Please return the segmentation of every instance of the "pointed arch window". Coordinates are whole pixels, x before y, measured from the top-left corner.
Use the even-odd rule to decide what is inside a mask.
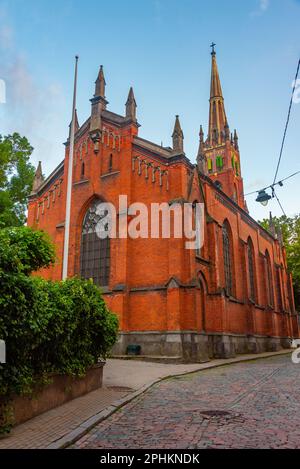
[[[280,269],[278,266],[276,269],[276,283],[277,301],[277,306],[279,311],[282,312],[283,310],[283,302],[281,288],[281,276]]]
[[[225,284],[226,292],[229,296],[233,296],[233,256],[231,236],[230,228],[228,222],[224,222],[222,229],[223,247],[224,268],[225,278]]]
[[[109,282],[110,266],[110,240],[108,234],[108,224],[104,225],[101,221],[107,214],[107,210],[103,210],[101,207],[101,200],[96,200],[91,205],[87,211],[83,221],[81,239],[80,266],[80,276],[85,279],[93,279],[94,283],[100,286],[108,286]],[[104,239],[104,236],[98,237],[99,230],[107,232],[107,235]]]
[[[217,169],[222,170],[224,166],[224,160],[222,156],[217,156],[216,159],[216,165]]]
[[[213,163],[211,158],[207,158],[207,164],[208,172],[211,173],[213,172]]]
[[[272,307],[274,306],[274,299],[273,282],[270,256],[268,251],[267,250],[265,254],[266,264],[266,281],[267,293],[267,297],[268,305]]]
[[[249,297],[251,301],[256,302],[256,285],[255,270],[254,249],[253,244],[251,238],[249,238],[248,241],[247,245],[248,265],[249,285]]]

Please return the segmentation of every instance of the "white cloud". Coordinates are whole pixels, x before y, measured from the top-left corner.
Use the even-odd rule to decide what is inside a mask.
[[[269,9],[270,5],[270,0],[259,0],[256,10],[252,11],[251,16],[260,16],[262,15]]]
[[[245,192],[249,192],[252,190],[258,190],[264,188],[267,182],[260,178],[259,178],[251,181],[249,181],[249,183],[245,185]]]
[[[47,174],[63,158],[63,150],[62,142],[67,133],[67,128],[63,134],[57,118],[65,104],[65,102],[61,87],[58,83],[39,83],[35,77],[26,57],[16,46],[13,29],[10,25],[5,14],[0,10],[0,48],[2,57],[0,65],[0,79],[4,80],[6,87],[6,104],[0,104],[0,126],[2,134],[17,132],[26,136],[34,148],[33,159],[36,163],[40,159],[46,162],[45,167]]]
[[[269,8],[270,2],[269,0],[260,0],[260,5],[259,7],[262,12],[264,12]]]
[[[13,46],[13,32],[12,28],[8,25],[5,25],[5,24],[1,26],[0,31],[0,46],[2,50],[6,51],[12,48]]]

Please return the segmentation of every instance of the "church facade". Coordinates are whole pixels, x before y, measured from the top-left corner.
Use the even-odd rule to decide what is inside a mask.
[[[256,353],[290,347],[290,340],[299,336],[298,316],[294,304],[292,280],[287,270],[286,256],[280,233],[266,231],[249,215],[244,196],[238,137],[237,132],[231,133],[227,119],[215,52],[213,48],[208,135],[200,128],[197,164],[192,164],[184,152],[184,139],[178,115],[175,120],[172,149],[140,138],[136,112],[137,107],[132,87],[129,92],[124,117],[107,110],[104,73],[101,66],[95,85],[95,93],[91,100],[91,116],[80,126],[77,119],[74,151],[68,275],[90,278],[101,287],[108,307],[118,315],[120,324],[119,340],[114,349],[115,355],[126,355],[128,345],[140,345],[142,355],[180,361],[199,361],[214,357],[231,357],[241,353]],[[95,232],[97,205],[104,200],[118,207],[120,194],[126,195],[128,203],[141,202],[148,206],[152,203],[204,203],[204,245],[199,250],[185,250],[185,240],[178,238],[114,238],[100,239]],[[62,278],[62,266],[67,180],[70,143],[69,138],[65,145],[65,159],[45,180],[42,175],[41,164],[38,166],[28,209],[28,226],[47,231],[56,245],[57,261],[54,266],[37,274],[57,281]],[[124,216],[128,221],[131,215],[120,209],[117,214],[118,224]]]

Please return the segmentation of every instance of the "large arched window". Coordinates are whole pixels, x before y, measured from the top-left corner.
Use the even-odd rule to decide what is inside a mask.
[[[281,287],[281,277],[280,268],[278,267],[276,267],[276,284],[277,302],[277,306],[279,311],[282,312],[283,310],[283,303]]]
[[[266,261],[266,279],[267,295],[268,305],[272,307],[274,306],[274,299],[273,282],[271,266],[271,262],[269,253],[266,249],[265,257]]]
[[[225,285],[226,291],[228,295],[233,296],[233,255],[231,238],[231,234],[229,225],[227,221],[225,221],[222,228],[223,248],[224,267],[225,279]]]
[[[98,235],[99,231],[107,231],[108,227],[109,226],[101,224],[101,220],[107,215],[107,211],[102,209],[101,209],[101,200],[96,200],[91,205],[87,211],[82,226],[81,246],[80,265],[80,277],[87,279],[93,279],[94,283],[100,286],[108,286],[109,282],[110,264],[110,240],[108,236],[103,239]]]
[[[248,263],[249,286],[249,298],[254,302],[256,302],[256,287],[255,270],[254,249],[253,244],[251,238],[249,238],[248,241],[247,245]]]

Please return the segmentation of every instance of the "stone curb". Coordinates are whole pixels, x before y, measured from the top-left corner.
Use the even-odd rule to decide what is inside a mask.
[[[109,417],[121,408],[143,394],[152,387],[162,381],[178,376],[183,376],[196,373],[207,370],[239,363],[283,355],[290,354],[292,350],[286,350],[284,351],[263,353],[261,354],[243,357],[243,356],[222,361],[218,363],[207,363],[203,364],[197,369],[191,370],[184,372],[180,372],[160,377],[146,384],[139,389],[122,398],[115,401],[102,411],[94,415],[82,423],[76,428],[61,438],[55,441],[45,448],[48,449],[63,449],[68,447],[89,432],[94,427]]]

